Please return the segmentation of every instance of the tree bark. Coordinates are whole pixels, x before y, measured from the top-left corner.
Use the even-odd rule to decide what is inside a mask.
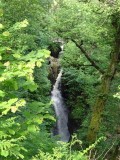
[[[120,48],[120,27],[118,23],[118,18],[117,14],[115,17],[114,15],[114,23],[112,24],[114,28],[116,33],[115,34],[114,50],[111,57],[111,61],[109,66],[108,67],[107,71],[103,74],[103,78],[102,80],[100,89],[99,94],[93,107],[92,116],[89,127],[88,132],[87,138],[90,144],[96,140],[97,134],[99,130],[101,120],[101,116],[104,110],[105,106],[108,96],[112,80],[114,77],[117,68],[118,62],[119,64]]]

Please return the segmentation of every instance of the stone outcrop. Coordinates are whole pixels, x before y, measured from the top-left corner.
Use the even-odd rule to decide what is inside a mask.
[[[55,83],[57,76],[59,72],[60,64],[59,63],[59,59],[58,59],[54,57],[50,56],[49,61],[49,66],[50,64],[49,71],[49,77],[53,85]]]

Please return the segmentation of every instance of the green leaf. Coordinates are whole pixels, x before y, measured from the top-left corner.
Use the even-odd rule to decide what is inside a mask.
[[[12,106],[11,108],[11,112],[14,113],[17,111],[17,107],[16,106]]]
[[[5,91],[4,93],[1,89],[0,92],[0,97],[4,97],[5,95]]]
[[[3,29],[4,27],[0,22],[0,29]]]
[[[18,98],[13,98],[15,99],[10,99],[8,102],[9,105],[13,104],[18,101]]]
[[[21,154],[19,154],[19,157],[22,159],[24,159],[24,156]]]
[[[3,11],[4,10],[0,9],[0,16],[3,16]]]
[[[38,86],[38,85],[34,83],[30,85],[29,86],[29,90],[32,92],[36,90]]]
[[[9,133],[13,135],[15,134],[15,131],[11,129],[9,129]]]
[[[18,85],[16,81],[13,81],[13,86],[15,90],[18,90]]]
[[[43,117],[38,117],[40,116],[34,118],[34,122],[39,123],[37,124],[42,124],[43,120]]]
[[[5,109],[2,113],[2,115],[5,115],[9,112],[10,108]]]
[[[9,151],[5,150],[1,150],[1,155],[5,157],[7,157],[9,155]]]
[[[18,59],[22,56],[21,55],[20,53],[16,53],[12,55],[14,56],[14,57]]]
[[[37,61],[36,64],[37,67],[41,67],[42,64],[41,61]]]
[[[48,114],[44,115],[44,118],[49,119],[55,121],[55,118],[52,116]]]
[[[2,56],[0,56],[0,60],[2,60]]]
[[[4,31],[6,32],[3,32],[3,36],[8,37],[10,36],[10,33],[8,31]]]
[[[28,129],[28,131],[32,132],[36,132],[36,126],[34,125],[29,125],[27,129]]]

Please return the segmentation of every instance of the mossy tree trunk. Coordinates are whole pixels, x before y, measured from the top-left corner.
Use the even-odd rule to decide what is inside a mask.
[[[105,106],[108,96],[112,80],[114,78],[115,72],[116,72],[119,61],[120,53],[120,25],[118,19],[119,19],[117,14],[115,15],[113,15],[114,21],[112,24],[115,30],[115,38],[113,52],[111,56],[111,60],[107,70],[106,71],[103,75],[103,80],[102,78],[101,86],[99,92],[99,94],[93,107],[92,115],[89,128],[87,137],[89,142],[91,143],[96,140],[97,134],[99,130],[101,120],[101,116],[104,110]]]

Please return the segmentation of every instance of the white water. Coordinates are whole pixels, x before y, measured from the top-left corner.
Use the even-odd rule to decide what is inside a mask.
[[[62,74],[62,70],[61,70],[57,77],[56,82],[53,88],[52,94],[52,98],[51,96],[53,103],[54,108],[56,115],[57,121],[57,125],[58,135],[60,136],[60,140],[64,142],[68,142],[70,137],[70,134],[68,130],[68,115],[67,110],[64,103],[63,98],[61,94],[61,92],[59,88],[60,86],[61,78]]]

